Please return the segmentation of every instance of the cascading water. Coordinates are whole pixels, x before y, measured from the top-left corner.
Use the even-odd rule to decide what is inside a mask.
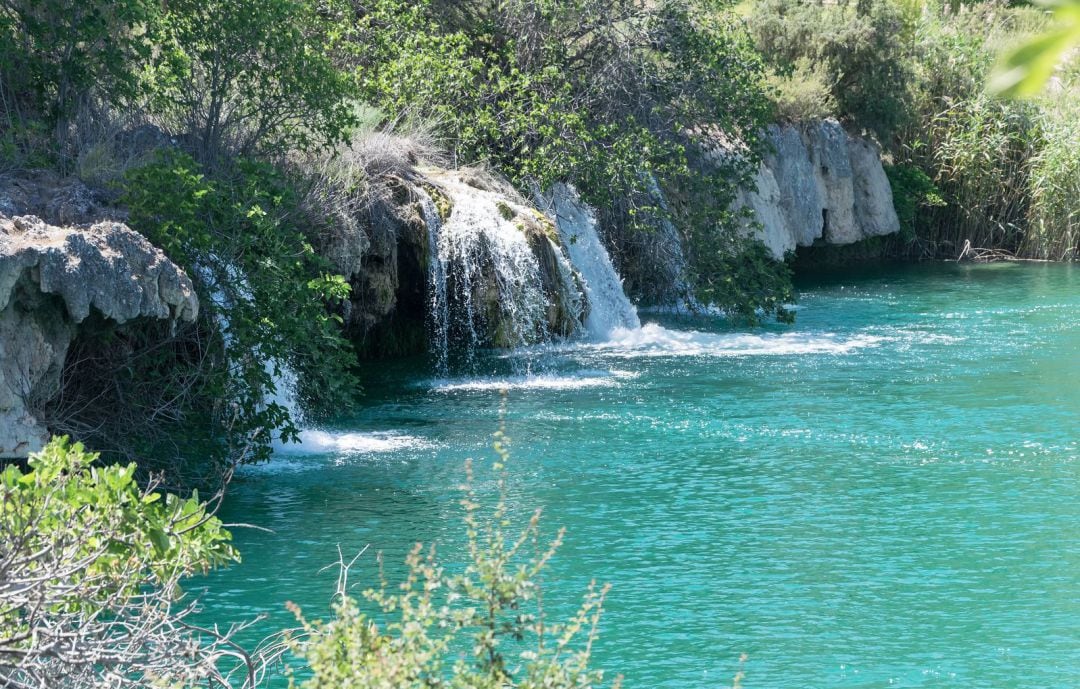
[[[215,316],[228,357],[244,357],[247,353],[233,351],[235,345],[229,313],[239,299],[250,304],[254,298],[246,275],[240,266],[211,254],[206,260],[195,264],[195,269],[202,281],[209,286],[210,298],[217,308]],[[302,420],[302,411],[297,399],[297,376],[286,362],[275,359],[266,359],[263,364],[264,370],[271,379],[273,388],[263,401],[266,405],[275,404],[286,409],[293,422],[299,426]],[[275,432],[273,442],[275,449],[282,449],[286,445]],[[233,294],[227,294],[221,286],[224,281],[233,286]]]
[[[548,298],[543,289],[540,265],[527,240],[522,228],[511,220],[521,210],[513,208],[501,195],[469,185],[451,174],[438,177],[438,191],[448,196],[452,204],[449,217],[443,222],[430,195],[425,192],[420,195],[429,235],[429,295],[432,342],[439,374],[446,375],[457,350],[467,368],[472,362],[476,349],[486,343],[501,347],[514,347],[545,340],[548,336],[547,315]]]
[[[436,206],[428,191],[418,187],[417,192],[420,198],[421,208],[427,230],[428,248],[428,283],[429,305],[428,318],[430,322],[431,348],[436,358],[436,370],[444,375],[448,367],[449,345],[449,302],[447,292],[447,263],[440,254],[439,243],[441,220]]]
[[[581,275],[589,308],[585,323],[587,334],[594,340],[605,340],[617,329],[639,329],[641,325],[636,309],[626,296],[621,281],[597,232],[597,222],[593,211],[581,201],[578,192],[568,185],[556,184],[548,197],[541,199],[543,205],[553,216],[564,247],[573,265]]]

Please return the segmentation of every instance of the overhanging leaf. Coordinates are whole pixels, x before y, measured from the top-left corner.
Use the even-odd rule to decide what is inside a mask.
[[[1065,54],[1071,47],[1080,43],[1080,0],[1052,0],[1041,5],[1054,9],[1054,16],[1058,23],[1056,28],[1035,38],[1007,54],[997,66],[988,87],[992,93],[1008,97],[1030,97],[1040,92],[1051,77]]]

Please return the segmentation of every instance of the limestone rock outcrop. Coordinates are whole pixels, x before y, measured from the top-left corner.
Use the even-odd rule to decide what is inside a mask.
[[[552,220],[523,198],[508,183],[487,172],[469,169],[414,168],[410,171],[385,174],[375,180],[379,188],[359,216],[362,238],[342,232],[326,234],[318,249],[348,278],[353,290],[343,313],[348,333],[364,355],[379,357],[421,353],[440,346],[437,341],[448,328],[456,328],[453,339],[477,346],[514,346],[552,335],[567,336],[579,331],[586,311],[578,280],[567,260]],[[447,309],[450,324],[439,313]]]
[[[771,125],[767,131],[773,150],[764,157],[755,177],[754,188],[741,190],[736,205],[751,208],[759,225],[758,237],[778,260],[797,247],[810,246],[817,242],[838,245],[850,244],[871,237],[899,232],[899,222],[893,205],[891,189],[880,158],[880,152],[875,143],[849,133],[835,120],[828,119],[796,125]]]
[[[119,324],[138,318],[194,320],[198,312],[198,301],[188,276],[145,238],[119,222],[102,222],[88,227],[56,227],[34,216],[0,217],[0,458],[23,457],[41,447],[49,432],[33,417],[33,402],[48,400],[57,390],[67,351],[79,325],[94,311]]]

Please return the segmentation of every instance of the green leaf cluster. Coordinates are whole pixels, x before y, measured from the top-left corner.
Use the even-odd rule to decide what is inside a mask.
[[[1055,20],[1054,26],[1011,51],[998,63],[990,83],[990,89],[999,95],[1029,97],[1039,93],[1050,79],[1068,51],[1080,43],[1080,0],[1042,0],[1036,4],[1052,12]]]
[[[129,224],[162,248],[195,279],[202,309],[199,328],[206,330],[212,342],[208,355],[212,363],[201,368],[200,394],[191,400],[194,406],[207,405],[218,435],[227,439],[226,454],[252,461],[268,458],[270,442],[276,437],[288,441],[298,437],[296,411],[273,399],[284,391],[275,389],[289,371],[301,377],[304,408],[312,414],[337,412],[354,399],[360,387],[352,373],[355,357],[339,328],[339,319],[326,307],[347,298],[350,287],[343,277],[331,273],[324,260],[317,256],[301,228],[294,186],[281,171],[265,163],[242,159],[234,161],[234,168],[209,179],[191,156],[176,151],[163,153],[153,164],[131,170],[126,177],[123,201],[130,211]]]
[[[940,191],[929,176],[916,166],[908,164],[886,165],[885,170],[892,189],[893,201],[901,227],[901,238],[908,240],[914,239],[916,235],[916,218],[920,209],[926,207],[942,207],[946,205]]]
[[[0,4],[0,81],[5,91],[4,107],[10,119],[24,106],[46,117],[51,124],[63,128],[91,89],[114,102],[133,97],[138,91],[141,65],[152,55],[160,14],[160,3],[149,0],[11,0]]]
[[[221,156],[279,155],[295,147],[304,150],[341,141],[354,121],[353,112],[347,100],[351,92],[347,76],[335,66],[329,51],[335,30],[332,18],[313,0],[170,0],[161,15],[162,39],[155,46],[154,58],[146,72],[146,89],[153,111],[187,133],[189,145],[203,162],[214,162]]]
[[[876,134],[882,142],[890,142],[894,132],[906,122],[912,66],[907,57],[912,28],[909,14],[894,0],[861,0],[857,2],[824,3],[793,0],[761,0],[754,5],[749,22],[758,49],[780,77],[791,77],[798,70],[823,71],[824,82],[829,85],[836,116]]]
[[[89,620],[117,613],[119,607],[149,590],[174,585],[178,577],[186,577],[240,560],[226,529],[194,492],[189,498],[143,490],[135,479],[136,465],[97,465],[98,456],[64,438],[54,438],[42,451],[29,457],[29,472],[10,464],[0,474],[0,550],[9,584],[49,589],[50,609],[42,614],[47,618],[78,614]],[[33,629],[25,629],[28,619],[37,619],[40,613],[0,604],[0,635],[5,638],[4,651],[12,651],[7,642],[20,638],[20,629],[27,636],[15,645],[28,650],[35,642]],[[36,573],[48,580],[20,581],[16,579]],[[179,590],[170,590],[166,599],[177,597]],[[0,596],[13,592],[0,586]]]

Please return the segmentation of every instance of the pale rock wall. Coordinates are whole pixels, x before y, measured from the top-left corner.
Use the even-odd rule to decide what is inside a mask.
[[[777,261],[800,246],[809,246],[819,241],[835,245],[849,244],[871,237],[899,232],[899,222],[893,205],[891,189],[880,158],[880,151],[873,142],[850,134],[835,120],[827,119],[798,125],[774,125],[769,127],[768,136],[773,148],[764,158],[755,177],[755,188],[741,190],[735,205],[752,209],[759,227],[754,231]]]
[[[0,217],[0,458],[24,457],[47,441],[48,431],[32,416],[33,401],[45,401],[57,391],[66,354],[78,326],[93,310],[118,323],[144,318],[195,320],[199,303],[187,275],[144,238],[121,223],[105,222],[83,228],[51,226],[34,216]]]

